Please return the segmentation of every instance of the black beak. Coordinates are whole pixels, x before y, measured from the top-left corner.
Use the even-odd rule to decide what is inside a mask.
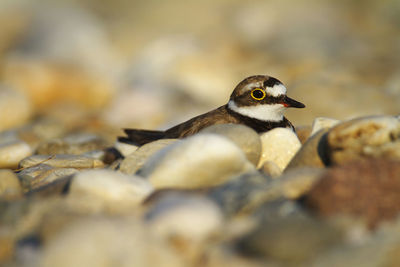
[[[286,96],[285,96],[282,102],[280,103],[282,104],[286,107],[303,108],[306,106],[304,104],[293,99]]]

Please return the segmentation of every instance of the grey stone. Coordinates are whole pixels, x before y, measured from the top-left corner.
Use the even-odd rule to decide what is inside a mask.
[[[92,168],[102,167],[105,165],[102,161],[88,157],[77,155],[52,155],[54,156],[46,155],[34,155],[24,159],[20,163],[20,167],[25,168],[31,167],[37,165],[44,163],[51,166],[61,168],[75,168],[79,169]]]
[[[303,168],[305,169],[299,169],[286,173],[280,177],[274,178],[269,177],[257,172],[245,174],[224,184],[209,190],[208,196],[220,205],[225,214],[229,215],[242,214],[248,214],[253,212],[266,203],[282,198],[293,200],[297,199],[310,190],[312,187],[320,178],[325,172],[319,169]]]
[[[45,164],[40,164],[35,166],[23,169],[22,171],[18,173],[18,176],[21,180],[24,187],[25,191],[33,190],[54,182],[65,177],[70,176],[80,171],[74,168],[58,168]]]
[[[258,210],[257,213],[263,212],[263,217],[256,228],[241,238],[236,245],[239,251],[250,256],[254,256],[272,260],[278,262],[282,265],[306,266],[308,262],[314,259],[317,254],[328,250],[336,246],[342,242],[343,238],[343,234],[341,230],[335,226],[325,222],[308,216],[296,207],[295,204],[289,201],[276,201],[268,203],[263,207],[264,211]]]

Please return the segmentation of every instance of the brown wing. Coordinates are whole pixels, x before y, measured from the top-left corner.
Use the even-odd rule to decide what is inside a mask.
[[[124,129],[124,131],[127,135],[127,137],[118,137],[118,141],[120,142],[137,145],[142,145],[159,139],[163,139],[165,135],[165,132],[161,131],[148,130],[136,129]]]
[[[204,114],[200,115],[180,124],[177,125],[165,131],[165,138],[181,138],[195,134],[205,128],[212,125],[217,124],[232,123],[236,123],[239,121],[235,117],[231,116],[227,111],[226,104],[214,110]]]

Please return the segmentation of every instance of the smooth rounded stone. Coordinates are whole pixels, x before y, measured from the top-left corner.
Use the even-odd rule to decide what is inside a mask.
[[[148,178],[151,183],[157,188],[197,188],[214,186],[225,182],[240,174],[254,170],[254,166],[248,161],[244,153],[232,142],[228,139],[218,135],[212,134],[200,134],[188,138],[169,146],[153,155],[139,171],[138,174]]]
[[[36,150],[36,153],[40,155],[68,154],[77,155],[81,154],[95,150],[101,150],[107,148],[107,143],[101,138],[95,135],[91,134],[74,134],[61,139],[54,139],[40,144]]]
[[[280,264],[276,266],[306,266],[309,261],[314,259],[317,255],[334,247],[341,243],[343,234],[340,229],[323,221],[307,216],[304,212],[293,210],[289,203],[285,201],[280,203],[269,203],[269,207],[265,207],[264,214],[270,215],[263,219],[255,229],[238,240],[236,244],[236,248],[239,252],[251,257],[262,258],[272,260]]]
[[[129,218],[120,218],[108,219],[97,216],[98,217],[78,220],[67,225],[50,240],[44,244],[43,250],[40,257],[38,266],[49,267],[68,267],[72,266],[77,267],[97,266],[108,267],[121,266],[119,267],[140,266],[178,267],[189,266],[182,260],[182,256],[168,245],[167,242],[158,238],[136,220]]]
[[[261,135],[262,149],[262,155],[258,166],[262,166],[266,161],[271,161],[276,163],[281,170],[285,169],[285,168],[289,162],[300,148],[301,144],[298,138],[294,132],[290,129],[284,128],[275,128]]]
[[[69,197],[72,198],[84,199],[86,204],[96,207],[119,211],[134,207],[141,203],[154,189],[148,181],[136,176],[131,176],[109,170],[88,170],[80,172],[76,175],[71,183],[70,188]]]
[[[266,193],[267,195],[272,197],[268,190],[270,189],[271,178],[264,175],[259,172],[253,172],[244,174],[219,186],[209,189],[206,195],[219,205],[224,214],[230,216],[241,213],[248,213],[254,210],[260,204],[260,200],[264,201]]]
[[[218,233],[221,229],[223,225],[223,217],[221,211],[215,203],[209,199],[203,196],[181,192],[171,192],[161,196],[161,197],[152,202],[145,216],[146,220],[155,232],[164,236],[178,236],[186,239],[187,240],[204,240],[214,234]]]
[[[303,168],[297,168],[286,172],[277,179],[274,180],[271,184],[271,188],[275,188],[280,190],[283,197],[287,199],[297,199],[301,197],[309,191],[313,186],[316,183],[320,180],[325,173],[325,169],[305,167]]]
[[[282,173],[282,171],[276,163],[271,161],[266,161],[260,168],[261,171],[265,174],[272,177],[273,178],[279,177]]]
[[[329,159],[331,164],[340,164],[355,160],[371,157],[375,158],[400,159],[400,123],[397,118],[390,116],[373,116],[369,117],[364,117],[355,119],[341,123],[330,130],[327,137],[327,143],[329,147]]]
[[[328,160],[326,139],[328,130],[321,130],[312,136],[305,142],[297,153],[296,153],[287,166],[285,170],[286,171],[302,167],[324,168],[328,164]]]
[[[318,132],[318,131],[331,128],[341,122],[339,120],[325,117],[318,117],[314,119],[312,126],[311,136]]]
[[[367,267],[384,266],[397,266],[399,262],[399,256],[400,226],[398,218],[395,223],[390,225],[386,225],[375,232],[370,234],[361,242],[355,244],[353,243],[347,243],[332,250],[318,256],[311,266],[315,267],[320,266],[334,267],[335,266],[363,266]]]
[[[325,217],[337,215],[347,215],[363,219],[368,227],[372,229],[377,227],[380,223],[394,220],[400,214],[400,197],[399,193],[400,187],[400,163],[397,161],[393,161],[382,159],[370,159],[337,166],[328,170],[304,197],[304,205],[317,214]]]
[[[73,175],[79,172],[76,168],[58,168],[45,164],[40,164],[35,166],[23,169],[22,171],[18,173],[18,177],[20,178],[25,189],[33,190],[46,185],[54,182],[65,177]]]
[[[31,147],[26,143],[22,141],[18,141],[16,142],[6,143],[0,145],[0,168],[10,168],[12,169],[17,168],[20,161],[25,158],[32,155],[33,151]]]
[[[134,144],[130,144],[122,143],[117,141],[116,143],[115,141],[114,147],[125,157],[126,157],[134,152],[138,149],[138,146],[132,145]]]
[[[121,163],[119,170],[123,173],[129,174],[133,174],[137,172],[144,165],[147,160],[157,152],[169,145],[170,145],[178,141],[177,139],[162,139],[152,142],[148,143],[138,148],[132,153],[126,156]],[[131,146],[134,147],[136,146]]]
[[[231,215],[243,213],[247,214],[252,212],[264,204],[281,198],[293,200],[297,199],[306,194],[321,177],[325,171],[318,169],[305,168],[299,169],[286,173],[278,178],[272,178],[257,172],[245,174],[237,178],[222,185],[209,190],[208,196],[217,203],[227,215]]]
[[[213,125],[202,130],[201,133],[208,133],[221,135],[229,139],[233,142],[240,148],[244,151],[249,161],[256,166],[260,159],[261,153],[261,142],[260,137],[257,132],[250,128],[246,126],[238,124],[221,124],[217,125]]]
[[[26,95],[17,90],[12,89],[0,84],[0,131],[8,129],[22,125],[28,121],[33,114],[33,111],[31,103]]]
[[[51,166],[61,168],[75,168],[79,169],[103,167],[104,163],[100,160],[87,157],[79,155],[53,155],[55,156],[47,155],[33,155],[22,160],[19,164],[21,168],[28,168],[40,164],[44,163]]]
[[[5,200],[19,198],[22,194],[22,190],[20,182],[17,176],[10,170],[0,170],[0,199],[7,199]]]

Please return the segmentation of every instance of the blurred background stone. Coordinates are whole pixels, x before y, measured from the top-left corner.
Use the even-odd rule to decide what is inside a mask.
[[[0,266],[114,265],[125,266],[298,266],[300,262],[305,266],[396,266],[399,239],[395,189],[399,155],[398,129],[384,123],[391,115],[392,125],[398,125],[400,98],[400,2],[396,0],[367,1],[301,0],[297,1],[183,0],[158,1],[118,0],[113,1],[75,0],[2,0],[0,6],[0,168],[14,168],[1,173],[0,228]],[[105,159],[123,128],[164,129],[226,103],[234,87],[244,78],[255,74],[268,74],[281,80],[287,87],[289,96],[306,104],[306,109],[288,109],[285,115],[296,127],[301,146],[286,168],[267,160],[257,171],[254,167],[259,156],[257,138],[224,139],[229,145],[212,147],[223,156],[217,159],[210,146],[217,144],[207,140],[209,146],[199,145],[191,152],[186,148],[175,154],[156,142],[140,148],[116,146],[126,158]],[[150,183],[132,174],[149,165],[156,169],[163,165],[156,180],[174,182],[166,185],[183,188],[208,187],[170,200],[162,197],[153,205],[142,205],[141,201],[152,191]],[[375,227],[375,232],[348,226],[343,240],[340,232],[330,224],[343,210],[350,214],[349,226],[364,220]],[[294,154],[294,145],[279,135],[287,144],[272,141],[267,148],[288,146]],[[351,159],[372,158],[377,161],[350,164]],[[314,214],[303,210],[312,196]],[[235,156],[241,160],[222,164],[220,160]],[[152,159],[154,153],[167,153],[169,158]],[[244,171],[231,171],[242,164],[251,166]],[[101,168],[88,174],[80,168]],[[390,115],[373,119],[368,115]],[[341,194],[349,191],[352,197],[347,198]],[[190,139],[170,145],[177,147]],[[202,242],[194,241],[196,234]],[[340,162],[343,166],[329,166]]]

